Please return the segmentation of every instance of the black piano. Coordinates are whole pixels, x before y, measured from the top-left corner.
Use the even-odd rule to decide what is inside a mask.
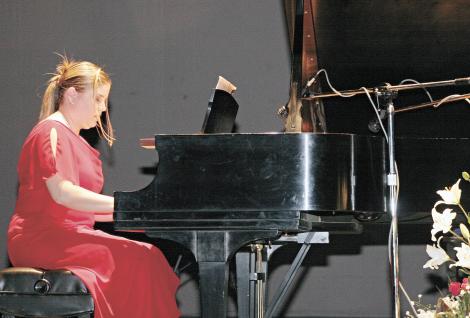
[[[154,149],[159,157],[155,179],[146,188],[133,192],[115,192],[115,230],[142,230],[150,237],[177,242],[192,252],[198,265],[202,317],[226,317],[229,262],[242,247],[252,243],[275,241],[285,234],[324,232],[360,232],[362,222],[387,221],[387,148],[383,137],[348,134],[326,133],[323,105],[318,101],[303,101],[305,83],[318,69],[316,58],[316,43],[305,41],[311,38],[313,22],[304,19],[304,13],[312,10],[310,1],[285,1],[292,55],[292,70],[289,102],[281,112],[285,117],[284,133],[241,134],[237,133],[178,135],[157,134],[154,138],[142,140],[143,146]],[[434,191],[454,182],[456,176],[450,172],[466,170],[467,161],[456,149],[470,148],[470,139],[403,138],[396,141],[396,154],[400,175],[399,217],[403,220],[414,220],[429,216],[429,209],[435,201]],[[450,177],[443,178],[442,171],[449,171]],[[321,89],[316,84],[311,89],[316,91]]]
[[[156,135],[154,143],[158,153],[157,173],[153,182],[138,192],[115,192],[115,228],[119,230],[144,230],[149,237],[171,240],[183,245],[193,253],[198,264],[202,317],[225,317],[229,259],[243,246],[252,242],[278,239],[281,234],[330,229],[335,227],[334,217],[330,222],[322,221],[322,214],[328,215],[333,211],[346,217],[354,224],[354,214],[386,213],[384,173],[385,144],[382,138],[340,134],[289,133],[269,133],[263,134],[160,135]]]

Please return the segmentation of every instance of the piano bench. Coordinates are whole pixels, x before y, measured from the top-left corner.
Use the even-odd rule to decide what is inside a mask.
[[[93,299],[83,282],[69,271],[65,270],[43,270],[25,267],[13,267],[0,270],[0,317],[4,318],[21,317],[73,317],[88,318],[92,317],[94,309]]]

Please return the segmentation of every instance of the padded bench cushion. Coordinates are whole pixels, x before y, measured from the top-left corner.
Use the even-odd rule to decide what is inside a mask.
[[[13,315],[32,316],[68,316],[93,312],[93,300],[86,287],[80,279],[69,271],[65,270],[41,270],[32,268],[14,267],[0,271],[0,312]]]

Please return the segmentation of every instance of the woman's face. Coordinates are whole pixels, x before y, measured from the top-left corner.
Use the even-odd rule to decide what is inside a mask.
[[[93,94],[93,88],[89,87],[82,91],[77,93],[74,103],[76,107],[74,107],[76,111],[75,112],[74,121],[79,127],[79,129],[88,129],[96,126],[99,119],[103,111],[105,111],[110,90],[110,84],[105,84],[97,87],[95,94]]]

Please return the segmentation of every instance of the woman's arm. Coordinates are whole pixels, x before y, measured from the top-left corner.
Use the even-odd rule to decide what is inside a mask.
[[[53,200],[57,203],[71,209],[90,212],[93,212],[95,221],[104,222],[109,222],[113,221],[114,197],[99,194],[88,190],[82,187],[75,185],[68,180],[63,178],[59,173],[57,173],[46,180],[46,185]],[[57,130],[52,128],[49,135],[53,158],[56,158],[58,138]]]
[[[50,177],[46,180],[46,185],[51,196],[55,202],[62,205],[75,210],[94,212],[96,222],[97,221],[106,222],[112,221],[112,213],[114,209],[114,198],[110,196],[98,194],[76,185],[68,180],[62,178],[59,174],[55,174],[54,176]]]

